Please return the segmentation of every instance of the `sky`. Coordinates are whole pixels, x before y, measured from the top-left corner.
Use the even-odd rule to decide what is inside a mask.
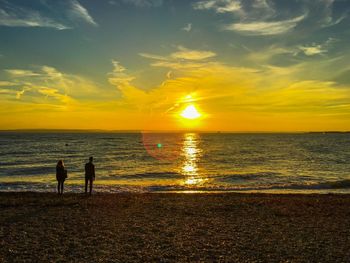
[[[350,0],[195,0],[191,1],[179,0],[0,0],[0,129],[72,129],[149,130],[169,131],[178,130],[227,131],[350,131]],[[184,110],[190,107],[199,118],[185,119]]]

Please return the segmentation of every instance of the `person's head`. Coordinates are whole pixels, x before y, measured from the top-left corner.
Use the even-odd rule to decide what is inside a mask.
[[[93,156],[89,157],[89,162],[93,162],[93,157],[91,157]]]
[[[59,160],[57,164],[57,166],[61,167],[65,167],[64,166],[63,160]]]

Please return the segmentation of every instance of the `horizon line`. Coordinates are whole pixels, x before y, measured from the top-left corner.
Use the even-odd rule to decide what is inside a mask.
[[[252,131],[230,131],[222,130],[224,131],[218,130],[126,130],[128,129],[122,130],[118,130],[96,129],[55,129],[47,128],[49,129],[43,128],[45,129],[0,129],[0,133],[9,132],[49,132],[47,133],[54,132],[72,132],[79,133],[77,132],[89,133],[120,133],[239,133],[296,133],[350,133],[350,131],[346,130],[338,130],[310,131]]]

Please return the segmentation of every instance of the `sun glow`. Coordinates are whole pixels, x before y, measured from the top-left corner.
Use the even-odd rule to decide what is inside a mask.
[[[190,105],[188,106],[182,111],[181,115],[183,118],[190,119],[196,119],[200,117],[201,115],[195,107],[194,105]]]

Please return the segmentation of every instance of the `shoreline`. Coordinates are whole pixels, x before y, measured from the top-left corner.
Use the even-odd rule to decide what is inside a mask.
[[[192,261],[213,262],[217,261],[236,262],[346,262],[350,257],[350,225],[350,194],[275,194],[209,193],[205,194],[153,193],[96,193],[89,197],[83,194],[69,193],[60,196],[54,193],[34,193],[26,192],[8,193],[0,192],[0,257],[5,262],[22,262],[26,261],[47,262],[160,262],[185,262]]]
[[[159,194],[164,195],[168,194],[181,195],[220,195],[246,195],[250,196],[259,195],[278,195],[287,196],[289,195],[294,196],[294,195],[298,196],[302,195],[308,196],[312,195],[319,196],[331,195],[342,196],[350,196],[350,191],[345,191],[343,192],[335,190],[331,191],[327,190],[309,190],[307,191],[303,190],[297,191],[293,190],[289,191],[284,191],[274,190],[268,191],[266,190],[262,191],[240,190],[242,191],[232,190],[227,191],[213,190],[184,190],[176,191],[178,190],[170,191],[172,190],[166,191],[119,191],[114,192],[102,191],[93,191],[93,195],[98,195],[96,196],[105,195],[136,195]],[[57,195],[57,192],[53,191],[39,191],[27,190],[23,191],[11,190],[0,190],[0,199],[2,194],[22,194],[45,195]],[[80,191],[65,191],[62,195],[84,195],[83,189]]]
[[[214,185],[204,186],[197,186],[193,187],[182,184],[167,185],[130,184],[106,184],[103,182],[94,183],[94,192],[97,193],[177,193],[196,193],[198,194],[213,193],[223,194],[228,193],[251,194],[257,193],[274,194],[350,194],[350,179],[341,179],[343,180],[316,183],[312,184],[300,184],[282,185],[239,187]],[[57,182],[46,182],[48,183],[38,182],[15,181],[13,182],[0,182],[0,192],[10,192],[14,193],[19,192],[55,193],[57,188]],[[64,193],[81,193],[84,189],[84,183],[83,181],[78,184],[74,182],[65,183]]]

